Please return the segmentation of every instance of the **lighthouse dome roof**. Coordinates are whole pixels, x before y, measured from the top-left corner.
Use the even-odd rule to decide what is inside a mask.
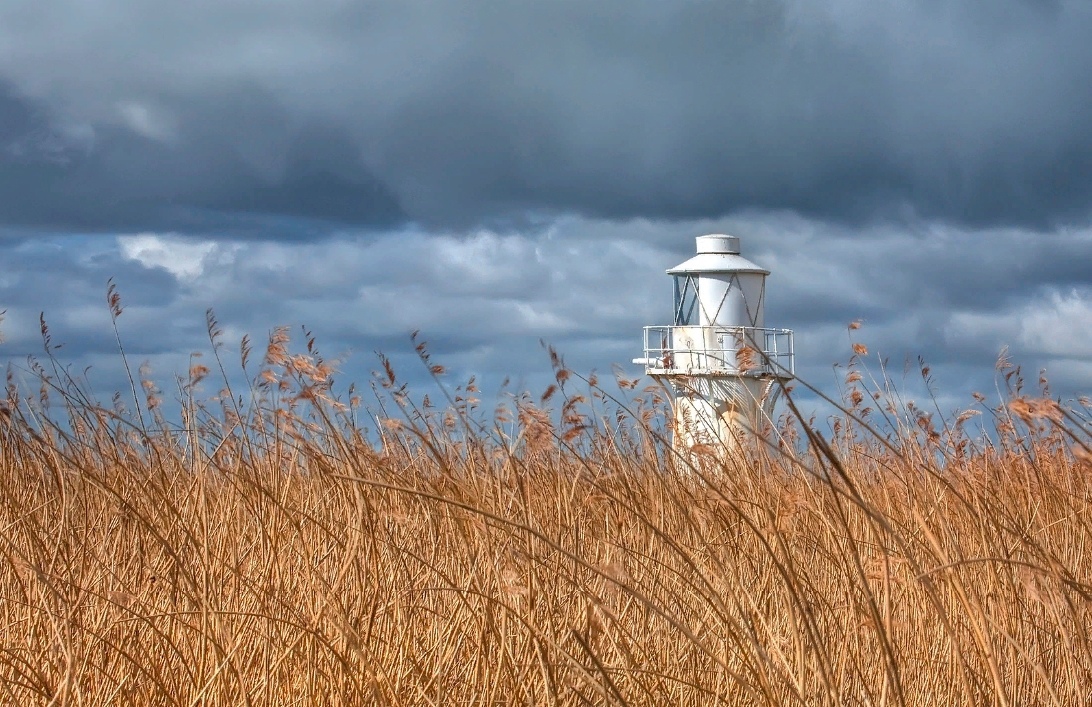
[[[722,234],[712,234],[697,237],[697,255],[666,271],[670,275],[729,273],[757,273],[769,276],[769,271],[748,260],[740,255],[740,241],[738,237]]]

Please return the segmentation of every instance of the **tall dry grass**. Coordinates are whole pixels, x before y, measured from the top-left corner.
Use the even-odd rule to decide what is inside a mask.
[[[850,365],[832,435],[790,410],[765,444],[753,444],[745,457],[725,458],[715,450],[681,458],[664,442],[665,403],[656,391],[579,379],[554,356],[558,383],[541,396],[511,395],[487,406],[473,383],[433,392],[442,405],[411,397],[385,360],[365,400],[331,393],[332,368],[309,341],[295,354],[284,330],[274,331],[259,362],[242,344],[243,388],[201,395],[228,368],[216,322],[209,316],[212,355],[177,383],[181,421],[165,420],[159,389],[146,372],[134,376],[130,392],[103,406],[55,360],[45,325],[46,356],[31,364],[35,391],[10,379],[0,414],[0,697],[7,704],[152,705],[325,704],[410,705],[1072,705],[1092,702],[1092,540],[1088,410],[1023,395],[1015,368],[1000,364],[1012,398],[984,411],[992,437],[970,434],[971,412],[946,421],[903,402],[884,379],[868,383],[861,344]],[[436,377],[444,374],[421,345],[421,358]]]

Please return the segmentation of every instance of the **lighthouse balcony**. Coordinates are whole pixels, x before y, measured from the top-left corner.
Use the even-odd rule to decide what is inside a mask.
[[[794,347],[792,330],[741,326],[685,326],[650,326],[644,328],[644,358],[634,359],[634,363],[644,365],[648,375],[771,377],[790,378],[794,376]]]

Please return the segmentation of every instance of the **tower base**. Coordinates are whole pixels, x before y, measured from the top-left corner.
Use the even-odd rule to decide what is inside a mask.
[[[697,446],[735,450],[749,436],[773,425],[772,412],[783,387],[776,376],[726,376],[695,375],[683,377],[671,376],[668,380],[674,392],[674,442],[678,449],[691,449]]]

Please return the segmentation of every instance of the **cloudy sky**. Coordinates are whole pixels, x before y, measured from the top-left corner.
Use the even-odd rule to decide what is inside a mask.
[[[380,349],[419,380],[407,334],[418,328],[454,374],[543,385],[550,373],[540,338],[557,346],[577,371],[604,370],[640,354],[640,326],[669,322],[670,282],[663,270],[689,257],[697,234],[725,231],[742,237],[744,254],[771,270],[766,323],[796,329],[799,373],[833,390],[832,364],[849,356],[846,323],[862,318],[861,339],[902,377],[903,362],[923,355],[951,407],[994,388],[993,362],[1004,344],[1027,370],[1046,367],[1058,395],[1092,391],[1092,41],[1092,6],[1083,0],[560,0],[537,2],[444,0],[5,0],[0,3],[0,309],[6,310],[0,356],[16,363],[40,349],[38,317],[43,310],[65,358],[103,390],[121,385],[105,296],[107,278],[115,278],[127,308],[119,323],[130,357],[149,362],[164,380],[185,370],[188,352],[207,349],[203,312],[214,307],[229,339],[264,338],[275,324],[309,327],[327,354],[347,354],[342,379],[366,380]]]

